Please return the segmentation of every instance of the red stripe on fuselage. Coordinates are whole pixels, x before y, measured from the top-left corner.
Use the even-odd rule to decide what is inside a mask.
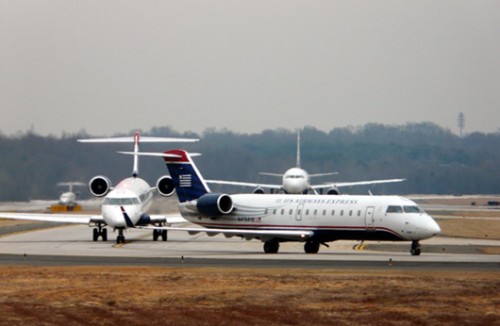
[[[205,223],[201,223],[197,222],[196,224],[210,229],[210,227],[215,228],[223,228],[234,229],[239,228],[247,230],[278,230],[282,229],[291,230],[305,230],[309,231],[320,230],[346,230],[382,230],[390,233],[402,239],[406,239],[396,232],[388,228],[384,227],[379,227],[369,228],[362,226],[312,226],[302,225],[298,226],[288,225],[281,225],[259,224],[227,224]]]

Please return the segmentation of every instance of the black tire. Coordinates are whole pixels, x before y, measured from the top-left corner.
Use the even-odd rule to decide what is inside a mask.
[[[266,241],[264,244],[264,252],[267,253],[277,253],[279,250],[279,241],[276,241],[272,240],[270,241]]]
[[[167,230],[162,230],[161,233],[162,239],[163,241],[167,241]]]
[[[158,241],[159,234],[158,230],[154,229],[153,232],[153,241]]]
[[[107,241],[107,229],[105,228],[104,229],[103,228],[101,232],[102,240],[103,241]]]
[[[421,249],[419,248],[414,248],[416,249],[411,249],[411,251],[410,251],[412,256],[419,256],[421,253]]]
[[[98,241],[99,233],[97,228],[94,228],[93,231],[93,241]]]
[[[304,245],[304,249],[305,253],[310,254],[314,254],[318,253],[320,245],[320,243],[316,241],[307,241]]]

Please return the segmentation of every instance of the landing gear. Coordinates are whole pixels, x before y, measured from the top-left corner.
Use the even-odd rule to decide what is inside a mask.
[[[275,240],[270,240],[265,242],[264,245],[264,252],[267,253],[277,253],[279,250],[279,241],[274,239]]]
[[[410,252],[412,256],[419,256],[421,252],[420,245],[418,241],[413,241],[412,243]]]
[[[154,229],[153,232],[153,241],[158,241],[158,238],[161,237],[163,241],[167,241],[167,230],[160,230]]]
[[[121,244],[125,243],[125,238],[123,234],[123,229],[119,228],[121,229],[118,229],[118,235],[116,241],[117,244]]]
[[[103,241],[107,241],[107,229],[102,226],[102,224],[98,224],[96,228],[93,229],[93,241],[98,241],[99,237],[103,237],[102,238]]]
[[[304,249],[305,253],[310,254],[314,254],[318,253],[319,249],[320,243],[316,241],[306,241],[304,245]]]

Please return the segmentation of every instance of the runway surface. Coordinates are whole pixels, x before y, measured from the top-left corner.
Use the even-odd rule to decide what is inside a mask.
[[[484,248],[499,248],[500,241],[460,239],[438,237],[421,242],[423,252],[421,256],[411,256],[409,252],[410,243],[368,242],[363,251],[352,249],[360,242],[350,241],[340,241],[329,243],[330,248],[321,246],[319,254],[304,254],[302,243],[282,243],[278,254],[263,254],[262,242],[254,240],[246,241],[239,238],[226,238],[222,236],[209,237],[203,234],[191,236],[186,232],[170,232],[168,242],[152,241],[151,231],[141,230],[130,230],[125,233],[127,242],[120,246],[115,245],[116,233],[108,233],[109,242],[91,242],[92,228],[86,226],[72,225],[18,232],[0,237],[0,264],[7,265],[16,264],[39,265],[131,265],[196,267],[201,266],[217,267],[316,268],[388,268],[489,270],[500,271],[500,255],[482,254]]]

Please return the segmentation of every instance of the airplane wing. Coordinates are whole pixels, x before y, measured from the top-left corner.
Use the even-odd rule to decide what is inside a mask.
[[[233,181],[213,180],[205,180],[205,182],[215,184],[235,185],[236,186],[257,187],[259,187],[271,189],[277,189],[277,190],[281,189],[281,185],[275,184],[265,184],[257,183],[241,182]]]
[[[309,177],[319,177],[335,175],[340,174],[337,172],[330,172],[326,173],[323,173],[309,174]]]
[[[183,231],[188,232],[191,236],[200,233],[205,233],[209,236],[214,236],[222,233],[227,238],[235,236],[241,237],[249,240],[257,238],[263,241],[276,238],[291,240],[305,240],[313,236],[314,232],[307,230],[262,230],[240,229],[227,229],[203,228],[199,227],[195,228],[183,227],[164,227],[147,226],[143,227],[137,227],[143,229],[158,229],[172,231]]]
[[[104,222],[103,217],[100,215],[69,214],[54,214],[32,213],[6,213],[0,212],[0,218],[9,219],[26,220],[39,221],[50,222],[63,223],[86,224]]]
[[[179,215],[150,215],[151,220],[153,223],[156,222],[163,222],[167,224],[172,224],[185,223],[189,222],[181,216]]]
[[[342,182],[330,183],[318,185],[311,185],[312,190],[313,189],[319,189],[331,187],[346,187],[362,185],[378,184],[387,183],[403,182],[407,179],[383,179],[381,180],[362,181],[354,182]]]

